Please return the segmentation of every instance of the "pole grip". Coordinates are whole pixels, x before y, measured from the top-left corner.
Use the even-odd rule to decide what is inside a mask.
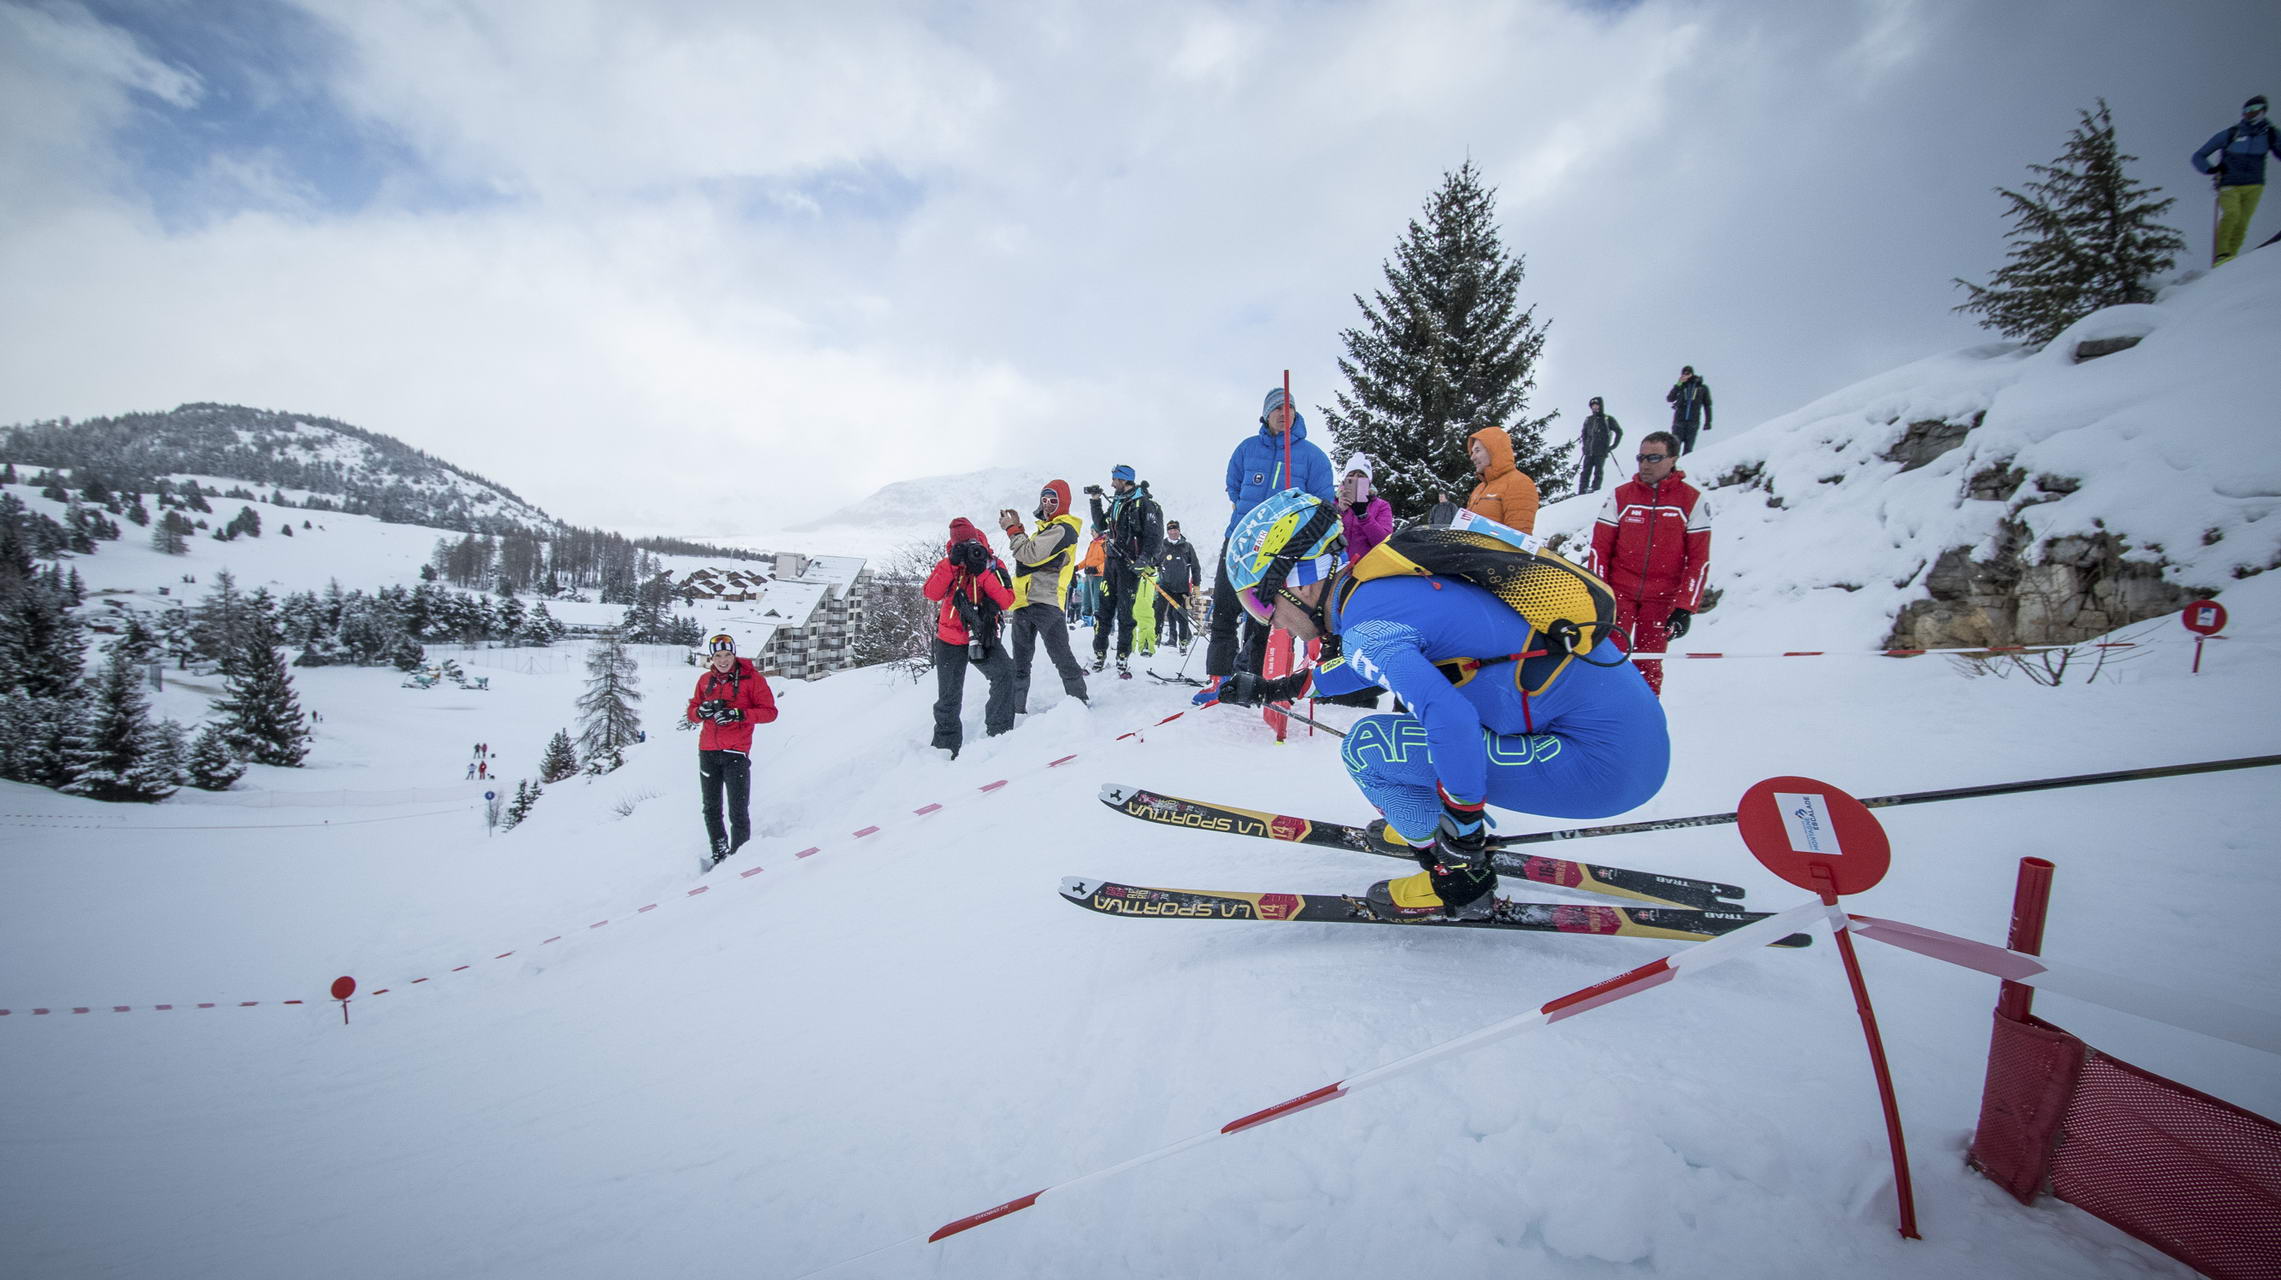
[[[2040,955],[2054,866],[2049,860],[2024,856],[2019,863],[2012,915],[2007,944],[2010,950],[2030,955]],[[2032,987],[2006,980],[2001,987],[1997,1011],[1999,1015],[2014,1021],[2025,1021],[2030,1016],[2034,991]]]

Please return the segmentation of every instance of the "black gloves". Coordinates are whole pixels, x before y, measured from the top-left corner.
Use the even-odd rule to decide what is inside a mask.
[[[719,711],[728,704],[724,699],[714,698],[705,700],[699,703],[696,712],[697,720],[713,720]]]
[[[978,574],[988,570],[990,562],[989,553],[981,542],[969,539],[954,544],[949,550],[948,559],[954,567]]]
[[[711,718],[715,724],[726,726],[740,722],[745,719],[745,712],[740,708],[725,704],[714,712]]]
[[[1692,612],[1687,610],[1676,608],[1670,611],[1666,623],[1667,634],[1673,639],[1683,638],[1687,633],[1691,625]]]
[[[1311,684],[1311,673],[1304,672],[1268,680],[1250,672],[1239,672],[1223,680],[1215,691],[1219,702],[1242,706],[1256,706],[1268,703],[1285,703],[1304,697]]]
[[[1437,844],[1440,854],[1437,860],[1444,869],[1488,872],[1490,866],[1488,843],[1489,830],[1485,812],[1485,802],[1463,802],[1438,789],[1442,802],[1442,815],[1439,823]]]

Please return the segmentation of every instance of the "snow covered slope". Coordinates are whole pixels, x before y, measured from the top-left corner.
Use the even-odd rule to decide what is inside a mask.
[[[1888,949],[1864,948],[1913,1152],[1922,1241],[1897,1238],[1880,1122],[1846,984],[1828,945],[1752,957],[1067,1194],[933,1246],[916,1239],[943,1223],[1145,1153],[1476,1029],[1671,951],[1646,940],[1097,917],[1058,900],[1063,875],[1250,890],[1355,891],[1400,867],[1377,859],[1138,824],[1094,799],[1106,781],[1333,819],[1368,817],[1327,735],[1274,744],[1255,714],[1185,713],[1184,686],[1096,680],[1089,708],[1040,679],[1013,734],[982,738],[980,682],[968,690],[966,751],[953,763],[925,747],[931,689],[872,670],[789,687],[755,741],[757,843],[700,882],[692,736],[669,729],[691,672],[654,652],[643,661],[649,736],[617,774],[553,786],[521,828],[487,836],[466,770],[472,742],[493,743],[510,788],[572,715],[580,674],[568,664],[489,668],[490,692],[402,689],[393,673],[328,667],[295,673],[304,704],[324,713],[310,770],[258,770],[219,803],[112,806],[0,785],[0,1150],[0,1274],[48,1278],[734,1275],[908,1277],[1410,1276],[1903,1278],[2184,1276],[2183,1269],[2064,1204],[2022,1207],[1962,1164],[1978,1101],[1995,982]],[[2261,385],[2237,367],[2272,335],[2275,264],[2247,260],[2133,315],[2145,343],[2088,365],[1988,351],[1928,360],[1704,450],[1704,474],[1757,465],[1774,489],[1723,489],[1710,648],[1873,647],[1929,559],[2015,516],[2043,535],[2108,526],[2162,547],[2180,583],[2219,588],[2237,623],[2191,676],[2184,646],[2153,647],[2089,685],[1968,680],[1938,658],[1731,659],[1678,665],[1665,684],[1675,767],[1641,817],[1725,811],[1758,779],[1806,773],[1866,796],[2276,751],[2281,698],[2269,676],[2281,575],[2230,576],[2273,552]],[[2001,939],[2018,856],[2058,863],[2047,955],[2272,1012],[2281,1009],[2281,940],[2253,908],[2281,894],[2281,788],[2266,769],[1881,811],[1895,868],[1858,909],[1987,940]],[[2266,1115],[2281,1114],[2281,1075],[2269,1055],[2046,994],[2037,1010],[2114,1054]],[[1799,899],[1752,863],[1731,828],[1710,827],[1561,846],[1595,860],[1743,883],[1761,909]],[[233,562],[249,585],[303,586],[426,552],[343,527],[312,564]],[[2081,482],[2045,504],[1959,501],[1960,487],[1996,461]],[[1875,457],[1911,423],[1987,413],[1960,446],[1912,472]],[[164,584],[180,562],[108,545],[81,570]],[[363,984],[348,1027],[321,994],[344,972]],[[298,558],[274,535],[197,554]],[[1543,527],[1581,531],[1589,501],[1553,507]],[[188,717],[205,691],[175,683],[161,711]]]
[[[2159,303],[2096,312],[2038,353],[2003,343],[1932,357],[1846,388],[1769,422],[1730,435],[1721,423],[1684,462],[1691,481],[1714,489],[1713,585],[1723,593],[1686,642],[1697,649],[1875,648],[1905,604],[1922,599],[1943,551],[1967,547],[1975,560],[1997,555],[2009,520],[2023,526],[2031,564],[2052,539],[2113,534],[2124,540],[2123,560],[2159,566],[2161,581],[2207,592],[2281,562],[2281,452],[2272,447],[2275,398],[2268,355],[2281,335],[2281,255],[2252,255],[2162,294]],[[1586,540],[1606,491],[1547,505],[1537,531]],[[1946,424],[1954,447],[1913,470],[1888,457],[1917,424]],[[2143,334],[2137,347],[2079,364],[2072,357],[2078,341]],[[1624,474],[1639,440],[1662,416],[1642,409],[1625,416]]]

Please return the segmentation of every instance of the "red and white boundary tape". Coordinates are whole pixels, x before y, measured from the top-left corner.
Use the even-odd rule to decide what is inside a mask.
[[[1944,648],[1904,648],[1849,650],[1786,651],[1633,651],[1626,656],[1640,660],[1673,661],[1679,660],[1838,657],[1992,656],[2027,654],[2083,649],[2088,650],[2132,649],[2191,643],[2191,638],[2071,644],[2049,644]],[[2214,640],[2231,638],[2219,635],[2205,638]]]
[[[1536,1027],[1560,1021],[1668,983],[1684,972],[1698,971],[1760,948],[1817,919],[1825,919],[1827,910],[1819,900],[1810,900],[1714,939],[1708,940],[1593,985],[1556,998],[1536,1008],[1366,1072],[1313,1089],[1266,1108],[1230,1120],[1217,1129],[1175,1142],[1106,1168],[1100,1169],[949,1222],[924,1235],[914,1235],[805,1274],[800,1280],[829,1273],[896,1248],[919,1242],[934,1243],[1031,1207],[1049,1195],[1111,1178],[1127,1171],[1324,1104],[1409,1073],[1446,1058],[1467,1053]]]
[[[2281,1017],[2195,991],[2070,965],[1914,925],[1862,915],[1850,915],[1844,922],[1858,935],[1954,965],[2281,1056]]]
[[[1322,1086],[1112,1166],[1078,1176],[806,1274],[802,1280],[822,1275],[914,1242],[934,1243],[1032,1207],[1049,1195],[1093,1183],[1349,1095],[1430,1064],[1604,1006],[1754,950],[1816,920],[1938,960],[2281,1055],[2281,1018],[2202,994],[2056,962],[1905,923],[1845,913],[1841,907],[1811,899],[1737,930],[1548,1001],[1539,1007],[1363,1073]]]
[[[866,839],[930,816],[973,797],[994,794],[1014,783],[1060,768],[1079,758],[1082,752],[1071,752],[1032,768],[976,786],[971,794],[923,804],[901,818],[884,818],[849,832],[848,840]],[[246,1008],[303,1005],[309,1001],[291,1000],[78,1005],[53,1004],[47,1007],[0,1008],[0,1018],[24,1014],[36,1016],[64,1012],[83,1015],[103,1008],[115,1013],[225,1007]],[[525,948],[511,948],[488,956],[490,962],[514,958],[519,952],[560,943],[568,937],[638,918],[677,900],[667,899],[649,903],[622,914],[590,923],[582,929],[558,934]],[[441,974],[418,977],[361,993],[357,998],[365,999],[430,983],[433,979],[471,971],[485,960],[479,959],[452,967]],[[1111,743],[1143,739],[1147,731],[1183,718],[1189,712],[1184,708],[1141,727],[1115,735]],[[720,885],[702,884],[683,892],[679,902],[700,897],[736,881]],[[257,824],[262,827],[339,825],[398,820],[393,818],[347,820],[330,824]],[[811,845],[792,854],[793,859],[806,859],[825,851],[825,845]],[[767,867],[759,864],[737,871],[737,882],[761,874]],[[220,827],[204,827],[196,829],[240,829]]]

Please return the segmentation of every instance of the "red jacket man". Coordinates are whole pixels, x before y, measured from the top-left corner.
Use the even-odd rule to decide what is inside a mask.
[[[1710,544],[1710,509],[1706,498],[1676,467],[1678,440],[1669,432],[1655,432],[1642,440],[1638,474],[1612,491],[1594,525],[1591,568],[1609,584],[1616,597],[1618,627],[1627,634],[1636,653],[1661,655],[1671,640],[1685,635],[1704,590]],[[1659,658],[1636,660],[1651,688],[1660,696],[1663,664]]]
[[[955,759],[963,741],[961,714],[965,669],[970,665],[981,668],[989,685],[984,722],[985,732],[992,737],[1012,729],[1014,717],[1014,666],[998,633],[998,620],[1015,602],[1009,575],[991,551],[987,537],[964,516],[952,521],[944,555],[923,586],[924,597],[939,604],[932,658],[938,681],[932,745]]]
[[[684,714],[689,722],[703,725],[699,742],[701,794],[711,862],[716,864],[749,840],[750,748],[754,724],[773,722],[778,715],[772,691],[753,663],[737,655],[732,637],[722,632],[709,638],[707,666],[699,676]],[[724,791],[729,825],[724,830]]]

